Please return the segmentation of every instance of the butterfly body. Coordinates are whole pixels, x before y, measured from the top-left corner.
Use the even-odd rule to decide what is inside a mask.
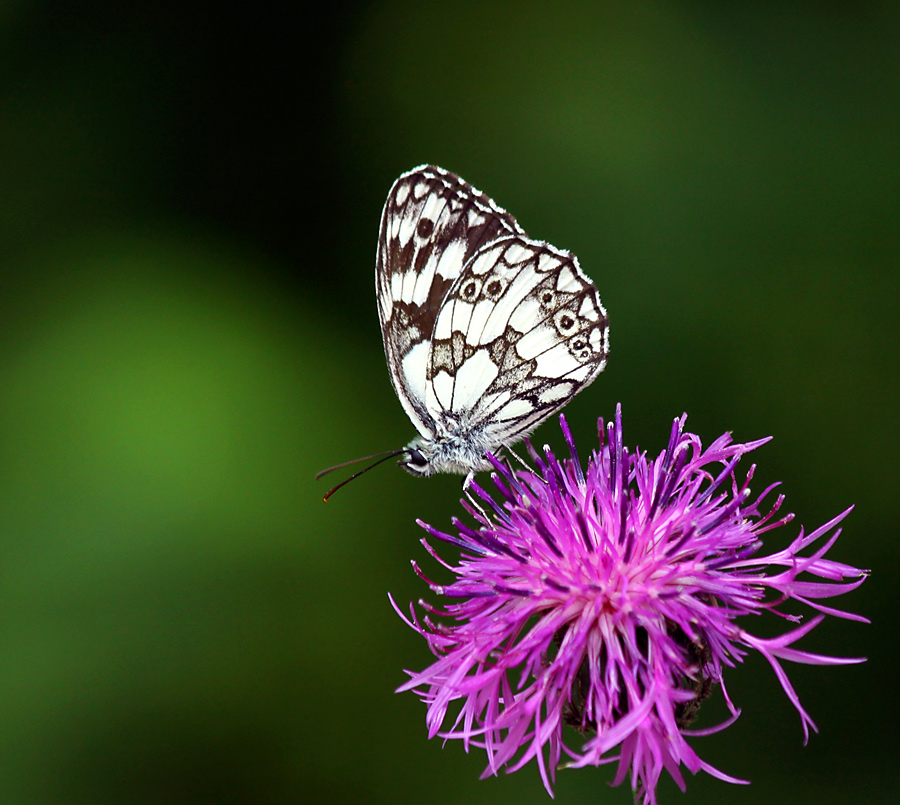
[[[406,447],[400,464],[413,474],[427,476],[441,471],[468,474],[490,467],[484,455],[519,441],[595,379],[605,366],[608,354],[608,319],[595,287],[571,253],[529,238],[510,214],[454,174],[434,166],[422,166],[402,175],[391,189],[382,214],[376,268],[376,295],[386,357],[394,390],[419,435]]]

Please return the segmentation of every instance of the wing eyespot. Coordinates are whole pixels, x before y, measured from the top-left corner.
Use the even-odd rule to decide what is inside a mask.
[[[561,335],[566,336],[573,334],[577,328],[578,322],[578,318],[573,312],[566,309],[561,309],[555,313],[553,318],[554,326]]]
[[[481,290],[481,282],[475,278],[471,278],[465,282],[460,289],[460,296],[464,301],[471,302],[477,298]]]
[[[593,350],[588,341],[581,336],[577,336],[568,343],[569,353],[577,360],[581,362],[586,362],[593,356]]]
[[[430,237],[434,230],[434,222],[428,218],[421,218],[417,225],[417,236],[421,239],[426,239]]]
[[[507,279],[502,277],[496,277],[488,280],[483,287],[483,297],[491,301],[496,301],[502,296],[509,284]]]

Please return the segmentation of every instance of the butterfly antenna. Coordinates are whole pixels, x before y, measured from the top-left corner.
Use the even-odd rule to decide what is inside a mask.
[[[394,450],[381,452],[363,457],[350,460],[330,467],[319,472],[315,475],[315,479],[318,480],[328,474],[335,470],[343,468],[351,465],[383,456],[394,456],[406,452],[405,448],[400,450]]]
[[[470,490],[474,477],[474,470],[473,472],[469,472],[463,482],[463,492],[470,503],[481,515],[486,523],[491,521],[487,514]]]
[[[397,450],[387,451],[348,461],[328,468],[316,474],[316,480],[333,471],[350,465],[375,458],[379,458],[374,463],[357,472],[334,487],[324,495],[323,502],[327,502],[331,495],[339,489],[366,472],[391,458],[407,452],[405,448]]]

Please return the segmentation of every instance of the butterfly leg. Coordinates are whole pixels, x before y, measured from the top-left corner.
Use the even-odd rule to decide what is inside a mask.
[[[475,472],[469,472],[463,482],[463,491],[467,499],[473,508],[478,511],[483,519],[484,524],[490,522],[488,515],[479,503],[476,498],[470,490]]]

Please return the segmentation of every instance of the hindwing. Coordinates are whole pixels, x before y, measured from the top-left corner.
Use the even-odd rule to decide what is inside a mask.
[[[426,383],[426,409],[433,420],[444,421],[450,413],[453,419],[480,426],[484,441],[498,445],[522,438],[596,378],[605,366],[608,354],[608,319],[595,286],[580,268],[574,254],[519,235],[502,237],[480,248],[465,265],[445,297],[433,329]]]

